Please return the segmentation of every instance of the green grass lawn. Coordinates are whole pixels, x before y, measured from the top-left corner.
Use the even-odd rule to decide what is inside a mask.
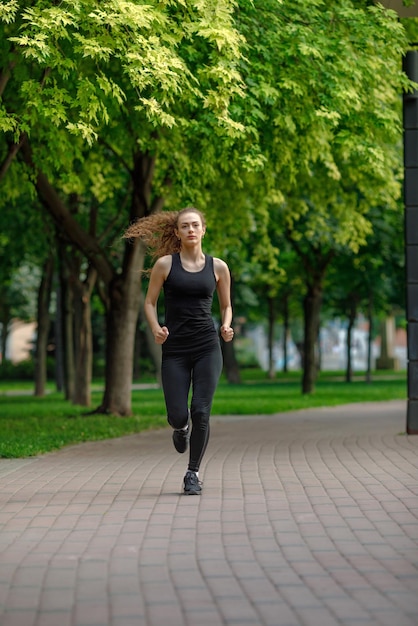
[[[76,443],[118,437],[148,429],[166,427],[165,406],[161,389],[133,390],[132,395],[133,416],[123,418],[101,415],[88,415],[85,407],[75,406],[64,400],[62,394],[53,391],[52,385],[48,385],[48,394],[43,398],[36,398],[30,395],[34,384],[0,382],[0,457],[11,458],[33,456]],[[267,380],[264,372],[243,370],[243,384],[230,385],[221,379],[214,401],[212,415],[238,414],[242,415],[269,414],[323,406],[334,406],[349,403],[406,399],[406,372],[389,372],[373,374],[373,382],[365,382],[364,375],[356,377],[352,383],[345,383],[341,372],[321,373],[314,394],[306,395],[301,394],[300,372],[278,375],[274,381]],[[101,399],[100,383],[95,382],[91,407],[99,406]]]

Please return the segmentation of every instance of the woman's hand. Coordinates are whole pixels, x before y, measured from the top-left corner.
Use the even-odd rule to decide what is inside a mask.
[[[164,343],[166,340],[169,334],[169,332],[166,326],[165,326],[157,328],[155,331],[153,331],[155,342],[155,343],[160,345]]]
[[[234,335],[234,331],[233,330],[230,326],[222,325],[220,331],[221,331],[221,335],[224,341],[228,342],[232,341]]]

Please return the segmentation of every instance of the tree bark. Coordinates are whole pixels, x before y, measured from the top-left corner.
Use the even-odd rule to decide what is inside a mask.
[[[322,369],[322,356],[321,335],[321,330],[320,321],[319,319],[316,346],[316,360],[317,376]]]
[[[274,358],[274,329],[275,315],[274,298],[268,296],[268,353],[269,357],[268,376],[269,379],[274,379],[276,371],[275,367]]]
[[[347,333],[346,340],[346,352],[347,356],[346,369],[346,382],[352,382],[353,371],[352,366],[352,336],[355,322],[357,315],[357,305],[355,295],[350,299]]]
[[[61,283],[59,276],[58,277],[56,288],[56,308],[54,324],[55,354],[55,379],[57,391],[62,392],[64,388],[65,371],[64,362],[63,328],[62,314],[63,310],[63,301]]]
[[[150,353],[155,367],[157,383],[161,386],[162,382],[161,377],[162,351],[161,347],[155,343],[155,339],[150,327],[147,322],[145,329],[145,332],[147,343],[148,350]]]
[[[147,321],[144,310],[144,304],[145,300],[141,289],[140,298],[140,312],[139,314],[141,319],[144,323],[146,342],[147,340],[147,347],[150,354],[155,367],[156,377],[158,384],[161,385],[161,374],[162,352],[161,346],[155,343],[155,339],[153,334]]]
[[[289,297],[286,293],[283,300],[283,366],[282,371],[286,374],[288,371],[288,341],[290,332],[289,313]]]
[[[241,379],[239,367],[236,358],[234,346],[234,341],[228,342],[224,342],[221,338],[221,347],[223,356],[224,370],[226,377],[228,382],[234,384],[241,384]]]
[[[302,393],[309,394],[313,392],[317,376],[316,348],[320,319],[320,313],[322,301],[322,285],[318,282],[308,285],[308,290],[304,300],[304,366],[302,382]]]
[[[2,327],[1,332],[0,360],[0,364],[6,361],[6,353],[7,345],[9,334],[9,325],[11,320],[11,316],[10,307],[4,304],[1,308],[1,323]]]
[[[368,303],[368,323],[369,327],[367,347],[367,364],[366,381],[371,384],[372,381],[372,364],[371,366],[372,358],[372,353],[373,327],[373,295],[374,294],[370,293]]]
[[[75,386],[72,400],[74,404],[89,407],[91,404],[91,389],[93,354],[93,338],[91,318],[91,296],[97,277],[97,271],[91,266],[89,266],[86,278],[83,282],[78,281],[75,286],[76,299],[75,348]]]
[[[62,304],[62,327],[64,366],[64,390],[65,398],[71,401],[74,395],[75,383],[75,366],[74,343],[74,294],[72,284],[69,279],[69,274],[64,251],[64,256],[61,258],[59,279],[61,284]]]
[[[303,365],[302,388],[302,393],[313,393],[318,371],[315,350],[317,344],[320,325],[320,316],[322,301],[323,283],[327,268],[332,259],[335,254],[335,250],[329,250],[325,252],[321,249],[313,246],[309,246],[309,251],[304,251],[298,243],[287,234],[287,238],[301,260],[306,273],[307,281],[307,291],[303,301],[304,313],[304,335],[303,348],[301,355]]]
[[[133,381],[140,379],[141,375],[141,361],[143,338],[144,334],[142,330],[141,325],[140,318],[138,318],[135,335],[133,358]]]
[[[43,268],[42,277],[38,293],[37,314],[37,334],[35,356],[35,365],[34,378],[35,388],[34,395],[42,398],[45,394],[45,389],[47,377],[47,351],[50,322],[50,315],[49,310],[51,295],[53,274],[54,270],[54,258],[51,253],[45,262]]]
[[[146,250],[144,244],[138,239],[133,243],[126,242],[121,274],[115,274],[108,287],[109,304],[106,319],[106,335],[107,339],[106,354],[105,391],[101,405],[98,409],[100,412],[126,416],[131,414],[131,395],[133,372],[134,340],[142,295],[141,291],[142,273]],[[134,155],[134,165],[131,173],[133,186],[133,191],[130,215],[131,222],[161,208],[163,201],[160,197],[151,202],[151,190],[156,158],[148,154],[138,153]]]
[[[121,416],[127,416],[131,414],[131,395],[133,371],[134,340],[141,296],[141,274],[136,268],[144,266],[145,249],[143,245],[139,240],[132,244],[131,269],[122,280],[119,276],[113,281],[109,291],[110,306],[106,316],[106,335],[107,339],[106,352],[105,391],[101,406],[96,411],[102,413],[109,413]]]

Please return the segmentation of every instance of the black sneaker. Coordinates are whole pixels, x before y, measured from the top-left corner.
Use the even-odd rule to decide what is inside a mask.
[[[187,450],[189,438],[189,426],[186,430],[180,429],[175,429],[172,435],[173,443],[175,448],[179,453],[183,453]]]
[[[197,475],[191,471],[187,471],[184,480],[184,495],[200,495],[202,490],[201,485],[202,484],[198,479]]]

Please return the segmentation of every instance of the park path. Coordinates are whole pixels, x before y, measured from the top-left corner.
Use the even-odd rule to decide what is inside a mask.
[[[211,438],[201,475],[205,485],[202,497],[180,495],[186,459],[173,450],[168,428],[108,441],[82,444],[31,459],[0,461],[0,626],[418,626],[418,436],[405,436],[406,402],[397,401],[298,411],[270,416],[213,418]]]

